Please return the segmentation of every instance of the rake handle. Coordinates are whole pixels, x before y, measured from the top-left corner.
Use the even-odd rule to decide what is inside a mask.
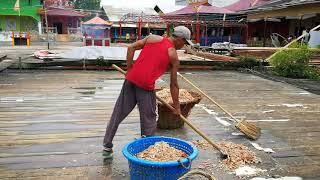
[[[239,122],[241,121],[236,118],[230,113],[225,109],[218,103],[209,96],[194,84],[189,80],[181,74],[179,72],[178,74],[179,76],[191,85],[196,89],[203,95],[206,97],[217,106],[223,111],[227,114],[233,119],[237,122]]]
[[[223,153],[220,147],[215,143],[211,140],[210,140],[208,136],[204,134],[201,130],[196,127],[187,119],[180,113],[179,116],[181,119],[197,133],[202,137],[210,144],[217,149],[222,153]],[[156,94],[156,98],[167,107],[171,110],[174,111],[176,110],[169,104],[162,99],[158,96]],[[123,70],[119,67],[114,64],[111,66],[123,74],[126,74],[126,71]]]

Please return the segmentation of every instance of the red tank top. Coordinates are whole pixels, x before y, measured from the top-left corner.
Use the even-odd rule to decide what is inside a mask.
[[[159,77],[165,73],[170,62],[168,52],[168,48],[174,47],[172,43],[169,39],[164,37],[162,41],[154,43],[146,43],[139,56],[135,62],[134,62],[133,66],[126,76],[126,79],[131,82],[137,86],[146,90],[154,90],[155,86],[155,82]]]

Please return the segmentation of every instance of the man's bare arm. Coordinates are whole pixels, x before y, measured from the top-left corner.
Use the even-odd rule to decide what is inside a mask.
[[[127,49],[127,58],[126,56],[127,62],[127,70],[130,70],[133,64],[133,60],[134,54],[136,50],[139,50],[143,48],[147,41],[148,37],[147,37],[143,39],[135,42],[129,45]]]
[[[129,71],[132,67],[133,63],[133,59],[135,51],[138,50],[142,49],[145,45],[147,43],[154,43],[158,42],[162,40],[162,38],[161,36],[151,35],[143,39],[135,42],[135,43],[129,45],[127,51],[127,67]]]
[[[179,87],[177,79],[177,74],[179,66],[179,62],[178,57],[176,50],[176,49],[173,48],[169,48],[168,51],[170,62],[171,69],[170,80],[170,90],[173,102],[173,105],[176,110],[176,113],[177,115],[180,114],[180,110],[179,95]]]

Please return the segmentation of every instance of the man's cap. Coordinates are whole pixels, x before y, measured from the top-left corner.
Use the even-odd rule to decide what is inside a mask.
[[[184,38],[189,45],[192,45],[192,42],[190,40],[191,36],[191,32],[190,31],[187,27],[183,26],[178,26],[174,28],[173,36],[174,34],[174,36]]]

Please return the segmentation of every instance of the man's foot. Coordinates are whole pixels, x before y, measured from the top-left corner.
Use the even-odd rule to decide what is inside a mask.
[[[113,156],[113,152],[112,148],[104,148],[103,151],[103,155],[105,159],[111,159]]]

